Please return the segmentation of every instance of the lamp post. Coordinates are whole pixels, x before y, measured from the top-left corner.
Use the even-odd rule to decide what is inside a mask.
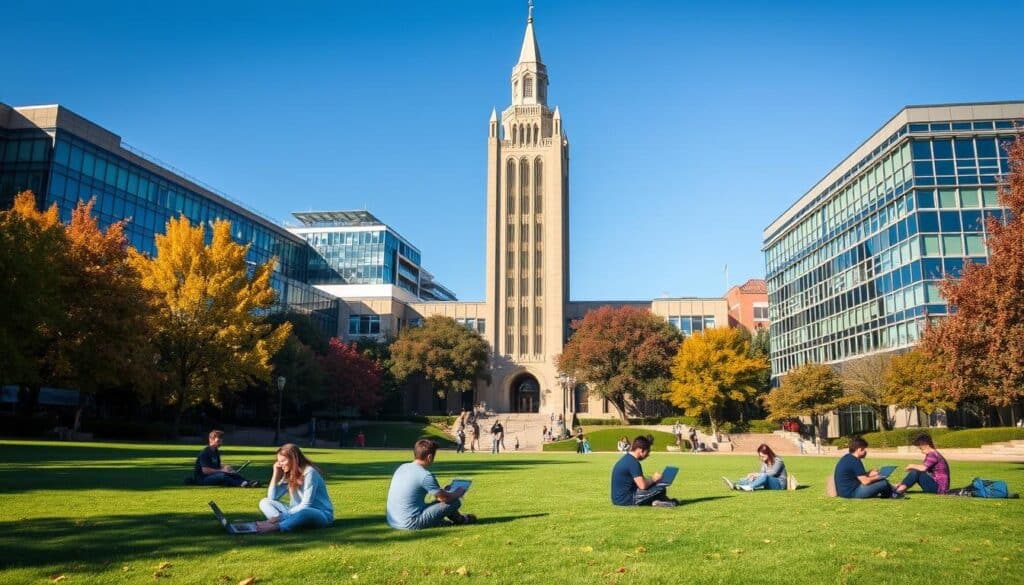
[[[283,392],[286,382],[286,378],[283,376],[278,376],[276,380],[278,391],[279,389],[279,399],[277,415],[277,424],[274,437],[274,446],[278,445],[281,431],[281,419],[283,400]]]

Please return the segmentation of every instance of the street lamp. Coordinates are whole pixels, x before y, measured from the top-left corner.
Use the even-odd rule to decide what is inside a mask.
[[[279,389],[279,399],[277,417],[277,424],[274,439],[274,446],[278,445],[281,431],[281,417],[283,401],[283,392],[286,382],[286,378],[283,376],[278,376],[276,380],[278,391]]]

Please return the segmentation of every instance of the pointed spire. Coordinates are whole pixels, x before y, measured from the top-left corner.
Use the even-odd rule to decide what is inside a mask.
[[[496,110],[497,109],[492,107],[492,112],[489,121],[493,123],[493,122],[497,122],[498,118],[497,117]]]
[[[533,2],[530,0],[529,3],[527,26],[519,59],[519,63],[542,63],[539,48],[536,41],[533,28]]]

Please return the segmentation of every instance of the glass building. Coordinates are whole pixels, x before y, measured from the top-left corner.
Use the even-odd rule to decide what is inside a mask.
[[[454,294],[435,280],[431,274],[422,268],[420,251],[394,230],[367,211],[294,212],[294,217],[301,222],[301,227],[290,228],[294,234],[303,238],[318,254],[318,258],[310,258],[309,276],[312,283],[322,285],[393,285],[408,291],[417,299],[427,301],[457,301]]]
[[[199,224],[207,224],[216,219],[230,220],[235,241],[250,245],[247,261],[253,265],[277,258],[272,284],[278,294],[277,310],[289,309],[306,314],[328,335],[337,335],[339,302],[334,296],[319,290],[310,284],[310,273],[327,268],[319,256],[301,239],[282,227],[209,187],[123,143],[119,137],[59,105],[15,108],[0,104],[0,208],[9,208],[16,193],[32,189],[41,208],[58,204],[63,222],[69,222],[72,210],[78,202],[95,198],[94,214],[103,228],[127,218],[126,236],[136,249],[155,255],[155,235],[162,233],[168,220],[182,215]]]
[[[771,325],[771,363],[775,379],[803,363],[839,363],[865,354],[908,347],[916,343],[927,321],[947,314],[948,307],[939,293],[939,281],[948,275],[958,276],[967,262],[986,263],[985,219],[1004,217],[996,195],[1000,176],[1008,172],[1005,143],[1014,139],[1015,125],[1024,122],[1024,102],[906,107],[896,115],[763,231]]]

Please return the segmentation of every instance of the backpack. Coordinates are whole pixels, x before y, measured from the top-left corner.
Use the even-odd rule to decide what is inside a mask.
[[[950,492],[955,495],[997,499],[1016,498],[1020,496],[1017,494],[1010,494],[1006,482],[1001,480],[988,480],[981,478],[974,478],[969,486]]]

